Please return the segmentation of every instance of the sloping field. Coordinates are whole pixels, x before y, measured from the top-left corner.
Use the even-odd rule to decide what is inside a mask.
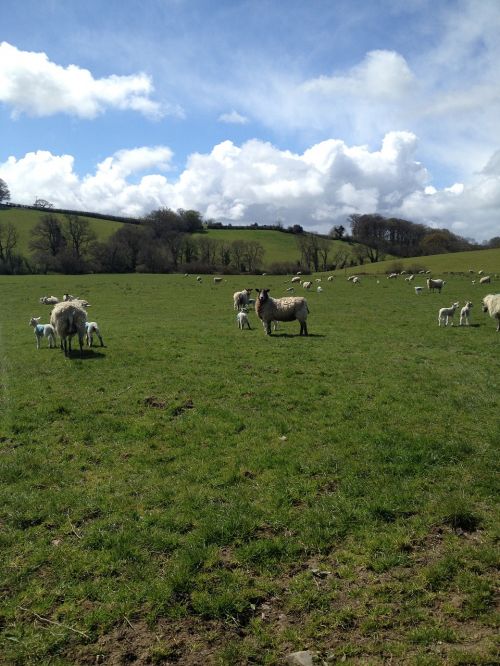
[[[237,330],[231,294],[246,285],[235,275],[214,286],[213,280],[174,275],[0,276],[0,361],[2,366],[0,416],[0,531],[2,562],[0,618],[0,660],[7,664],[83,664],[282,665],[287,652],[314,649],[327,664],[497,664],[496,590],[498,555],[498,447],[500,440],[498,360],[500,337],[491,318],[481,312],[480,299],[488,290],[471,284],[469,276],[450,276],[442,294],[416,294],[406,282],[366,276],[355,286],[339,276],[322,283],[323,293],[308,292],[310,337],[298,337],[298,322],[282,324],[276,334],[267,338],[252,311],[250,332]],[[68,291],[90,300],[89,316],[99,322],[106,345],[66,359],[59,349],[37,349],[28,317],[50,313],[37,302],[41,295]],[[474,302],[471,327],[437,327],[437,308],[468,299]],[[284,277],[260,276],[255,286],[271,287],[271,294],[282,295],[289,284]]]

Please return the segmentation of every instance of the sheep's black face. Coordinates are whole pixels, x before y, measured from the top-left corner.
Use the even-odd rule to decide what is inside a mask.
[[[263,289],[265,290],[260,290],[259,294],[258,299],[261,304],[265,303],[268,299],[268,297],[269,289]]]
[[[488,311],[488,306],[484,304],[483,303],[482,308],[483,313],[487,313]]]

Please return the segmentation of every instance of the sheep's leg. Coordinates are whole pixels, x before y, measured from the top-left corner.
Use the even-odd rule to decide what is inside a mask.
[[[265,323],[265,327],[266,333],[267,335],[271,335],[271,323],[270,321]]]
[[[40,349],[40,341],[38,336],[36,336],[36,343],[37,349]]]
[[[99,335],[100,345],[102,348],[104,345],[103,338]]]

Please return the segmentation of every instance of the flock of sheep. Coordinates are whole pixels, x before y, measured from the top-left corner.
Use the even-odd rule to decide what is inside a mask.
[[[309,310],[306,298],[289,296],[276,299],[269,296],[269,289],[257,289],[257,299],[250,299],[251,289],[244,289],[233,294],[233,307],[237,312],[237,323],[240,330],[246,327],[251,328],[248,316],[248,306],[254,302],[256,315],[262,322],[266,334],[270,336],[272,323],[276,331],[278,322],[299,320],[300,326],[300,335],[308,335],[307,320]],[[489,294],[483,298],[482,305],[483,312],[487,313],[493,318],[497,320],[497,331],[500,331],[500,294]],[[438,312],[438,326],[452,324],[455,312],[459,307],[459,302],[455,302],[449,307],[440,308]],[[473,306],[472,301],[466,301],[460,312],[460,325],[470,325],[470,313]],[[426,281],[427,288],[431,293],[435,291],[440,293],[447,281],[428,277]],[[292,277],[290,281],[292,285],[299,285],[306,290],[310,290],[313,285],[313,281],[303,281],[299,274]],[[352,275],[347,278],[352,284],[360,284],[360,276]],[[491,276],[484,276],[479,280],[479,284],[491,284]],[[405,275],[405,270],[400,273],[391,273],[387,279],[394,279],[401,275]],[[415,294],[421,294],[423,286],[415,286]],[[404,279],[408,282],[412,282],[415,276],[411,274]],[[220,282],[222,278],[214,278],[214,284]],[[322,287],[317,285],[318,294],[322,292]],[[291,286],[286,291],[293,292],[295,287]],[[329,276],[327,280],[332,281],[335,276]],[[321,282],[321,278],[317,278],[316,282]]]
[[[80,352],[82,356],[84,340],[90,348],[93,344],[93,338],[95,334],[99,339],[102,347],[104,343],[97,322],[87,320],[87,309],[90,305],[86,300],[75,297],[70,294],[64,294],[62,302],[56,296],[44,296],[40,298],[40,303],[53,306],[50,317],[50,324],[40,324],[41,317],[32,317],[29,323],[34,329],[37,349],[39,349],[41,340],[47,338],[50,348],[56,348],[56,336],[60,337],[60,346],[67,357],[71,351],[71,342],[74,335],[78,335]]]

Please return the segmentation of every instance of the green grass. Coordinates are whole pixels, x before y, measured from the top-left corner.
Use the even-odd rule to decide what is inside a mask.
[[[480,297],[489,290],[471,285],[469,276],[451,276],[442,294],[415,294],[407,283],[365,277],[357,287],[338,277],[320,293],[308,293],[310,337],[300,338],[296,321],[267,338],[251,312],[252,331],[237,330],[231,294],[243,285],[240,277],[229,277],[219,286],[175,275],[0,277],[1,422],[0,426],[1,653],[6,664],[129,663],[281,664],[286,652],[312,648],[332,664],[341,659],[351,663],[494,664],[496,627],[495,602],[499,419],[498,353],[500,341],[493,321],[481,312]],[[29,317],[50,312],[38,304],[39,295],[70,291],[92,302],[89,315],[100,323],[106,346],[66,360],[60,350],[36,349]],[[437,309],[456,300],[473,300],[472,327],[438,328]],[[285,293],[285,278],[257,277],[276,297]]]

